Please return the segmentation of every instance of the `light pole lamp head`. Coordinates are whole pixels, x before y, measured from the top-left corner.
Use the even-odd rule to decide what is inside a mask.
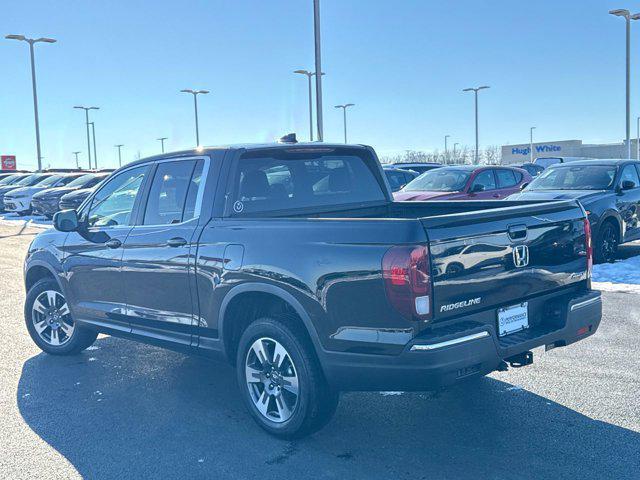
[[[640,12],[635,14],[632,14],[630,17],[631,20],[640,20]]]
[[[10,34],[5,36],[5,39],[10,39],[22,41],[26,41],[26,37],[24,35],[20,35]]]
[[[34,43],[42,42],[45,43],[56,43],[57,41],[56,39],[45,37],[41,37],[39,38],[34,40]]]
[[[629,10],[625,9],[615,9],[610,11],[609,12],[609,13],[615,16],[621,16],[627,18],[631,17],[630,16],[630,14]]]
[[[312,72],[306,70],[300,69],[301,70],[296,70],[292,73],[301,74],[308,75],[308,76],[312,75]]]

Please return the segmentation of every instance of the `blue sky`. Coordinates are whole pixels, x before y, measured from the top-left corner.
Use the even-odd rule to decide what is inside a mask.
[[[349,141],[370,144],[384,154],[413,149],[443,149],[443,135],[450,134],[452,142],[473,145],[473,97],[460,91],[465,87],[486,84],[493,88],[480,93],[481,146],[528,142],[529,127],[536,124],[538,140],[582,139],[588,142],[617,142],[624,138],[624,20],[606,14],[610,8],[634,8],[635,2],[619,0],[530,1],[322,0],[325,141],[342,141],[342,115],[332,105],[348,102],[357,104],[349,113]],[[166,136],[171,151],[195,145],[191,97],[178,91],[183,88],[206,88],[213,92],[200,100],[201,143],[208,145],[238,142],[263,142],[294,130],[304,140],[308,135],[306,78],[290,73],[297,68],[313,69],[312,0],[226,0],[33,1],[4,3],[0,17],[0,33],[55,37],[58,44],[37,46],[36,56],[44,166],[73,166],[73,150],[79,150],[86,165],[86,142],[83,112],[71,108],[78,103],[101,106],[94,115],[100,166],[116,166],[116,143],[123,143],[125,160],[160,152],[157,137]],[[36,166],[31,88],[27,44],[0,40],[0,154],[17,154],[19,167]],[[633,118],[640,114],[640,21],[633,24]]]

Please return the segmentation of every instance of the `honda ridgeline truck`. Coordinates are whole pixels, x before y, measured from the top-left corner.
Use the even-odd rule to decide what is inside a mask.
[[[236,366],[240,392],[251,415],[264,429],[279,437],[296,437],[318,430],[334,414],[340,390],[431,390],[532,362],[533,347],[562,348],[594,334],[601,320],[601,294],[590,287],[592,251],[589,223],[581,206],[574,200],[538,203],[522,201],[395,202],[375,153],[370,147],[353,145],[279,143],[200,149],[158,156],[130,163],[113,173],[76,209],[56,213],[53,228],[38,235],[29,248],[25,266],[27,328],[34,342],[48,354],[75,355],[92,344],[100,332],[185,352],[225,359]]]

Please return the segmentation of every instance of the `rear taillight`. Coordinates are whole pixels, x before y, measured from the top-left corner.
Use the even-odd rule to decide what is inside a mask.
[[[585,244],[587,263],[587,279],[591,278],[593,263],[593,253],[592,234],[589,220],[586,217],[584,220]]]
[[[429,321],[432,316],[431,308],[432,286],[430,271],[430,265],[428,247],[420,245],[398,246],[390,248],[385,254],[382,261],[383,276],[387,297],[392,306],[402,314],[406,319]]]

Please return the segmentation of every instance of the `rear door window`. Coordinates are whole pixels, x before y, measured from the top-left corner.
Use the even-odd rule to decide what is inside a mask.
[[[496,169],[496,175],[498,182],[498,188],[509,188],[515,186],[519,181],[516,177],[515,173],[511,170],[503,169]]]
[[[630,181],[634,183],[635,187],[640,187],[640,180],[636,168],[632,165],[626,165],[621,173],[620,184],[621,186],[624,181]]]
[[[183,212],[195,165],[195,161],[176,161],[163,162],[158,164],[149,193],[143,221],[143,225],[161,225],[181,223],[183,219]]]
[[[369,166],[373,162],[357,155],[305,152],[302,148],[300,153],[275,152],[271,155],[263,152],[250,152],[239,159],[233,184],[232,211],[236,214],[331,206],[339,206],[380,201],[385,201],[385,196],[378,180]]]

